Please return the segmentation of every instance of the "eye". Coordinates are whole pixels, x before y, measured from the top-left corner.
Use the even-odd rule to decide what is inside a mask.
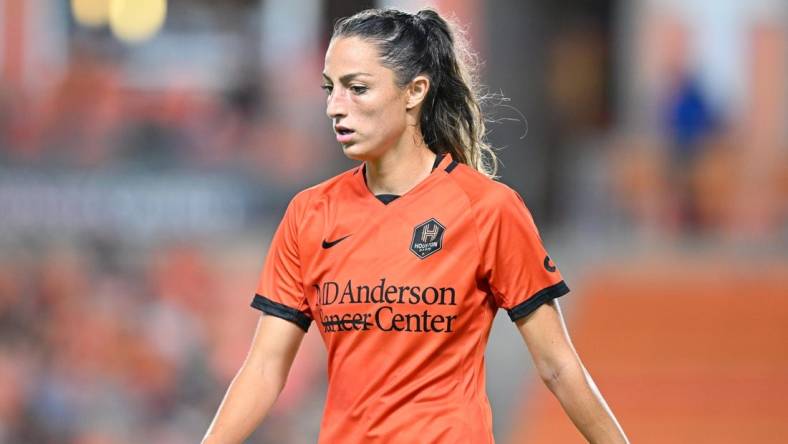
[[[321,89],[322,89],[327,93],[325,94],[330,95],[333,89],[333,86],[329,84],[323,84],[322,86],[321,84]]]
[[[359,95],[363,94],[369,89],[365,86],[359,85],[354,85],[349,87],[349,88],[354,94]]]

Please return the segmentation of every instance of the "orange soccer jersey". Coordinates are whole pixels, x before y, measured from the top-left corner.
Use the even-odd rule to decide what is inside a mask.
[[[545,250],[531,216],[519,194],[446,155],[438,157],[432,173],[410,191],[387,204],[372,194],[365,184],[364,164],[297,194],[290,203],[268,251],[252,306],[266,313],[292,321],[305,330],[314,320],[327,348],[329,384],[319,443],[493,443],[491,412],[485,389],[484,352],[496,309],[505,308],[513,321],[527,315],[544,303],[569,291]]]

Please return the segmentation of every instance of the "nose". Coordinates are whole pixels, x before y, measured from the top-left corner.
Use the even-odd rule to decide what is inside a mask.
[[[329,94],[327,98],[326,109],[326,115],[332,119],[336,119],[347,115],[346,105],[344,96],[340,90],[336,88]]]

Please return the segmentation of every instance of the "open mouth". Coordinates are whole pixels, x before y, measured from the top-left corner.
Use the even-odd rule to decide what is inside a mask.
[[[347,144],[351,143],[354,137],[354,130],[345,127],[339,126],[335,127],[336,138],[339,143],[343,144]]]

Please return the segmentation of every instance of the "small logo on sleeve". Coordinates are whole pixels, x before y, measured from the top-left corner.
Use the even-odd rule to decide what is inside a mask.
[[[552,263],[551,259],[548,254],[548,256],[545,256],[545,258],[543,264],[545,269],[551,273],[556,271],[556,266]]]
[[[414,230],[409,250],[421,259],[424,259],[438,251],[442,248],[443,237],[446,228],[434,218],[430,219],[416,226]]]
[[[347,235],[345,236],[340,238],[332,241],[326,241],[325,238],[322,242],[322,248],[325,249],[331,248],[347,238],[351,236],[352,235]]]

